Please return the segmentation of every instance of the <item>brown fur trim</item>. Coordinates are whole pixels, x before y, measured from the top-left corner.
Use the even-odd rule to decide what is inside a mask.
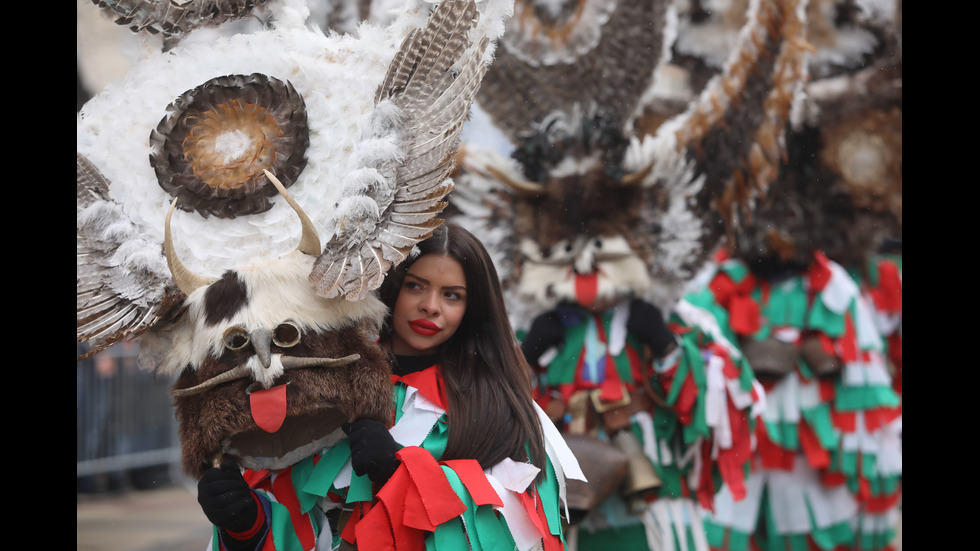
[[[362,355],[359,360],[346,366],[308,368],[285,371],[279,382],[287,383],[287,418],[296,418],[332,407],[343,413],[344,419],[369,418],[388,423],[392,422],[393,408],[390,369],[385,356],[366,332],[354,327],[304,336],[300,344],[287,350],[289,355],[315,357],[339,357],[355,353]],[[181,441],[183,468],[190,475],[198,479],[222,451],[222,442],[234,435],[257,429],[250,413],[249,397],[245,389],[254,381],[247,379],[224,384],[203,393],[175,399]],[[208,359],[198,371],[186,369],[175,384],[174,388],[188,388],[238,365],[247,359],[247,355],[227,353],[220,357]],[[282,349],[273,346],[273,353],[283,353]],[[267,434],[267,438],[275,438],[277,434]]]

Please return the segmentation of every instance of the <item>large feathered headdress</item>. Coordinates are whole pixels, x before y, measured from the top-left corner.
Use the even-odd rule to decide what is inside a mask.
[[[463,0],[409,3],[388,25],[362,24],[355,35],[326,34],[306,23],[310,12],[301,0],[260,2],[269,12],[268,25],[253,31],[213,24],[202,5],[190,1],[181,27],[147,15],[135,29],[171,28],[173,43],[144,59],[82,107],[77,120],[77,341],[92,343],[91,355],[124,338],[140,338],[142,367],[180,376],[174,387],[187,471],[197,474],[208,458],[221,451],[274,459],[277,466],[320,445],[344,420],[364,416],[387,420],[390,408],[388,369],[372,337],[386,310],[373,293],[388,272],[437,226],[449,192],[460,132],[510,8],[506,2]],[[325,410],[335,411],[334,419],[294,426],[298,432],[317,425],[324,434],[298,434],[295,447],[270,449],[252,437],[236,442],[233,436],[257,431],[291,433],[289,420]]]
[[[785,155],[783,133],[795,117],[806,78],[805,2],[797,0],[756,0],[751,3],[723,67],[697,94],[677,94],[667,66],[679,23],[671,1],[641,0],[541,2],[520,0],[476,101],[493,129],[505,136],[513,148],[510,158],[467,142],[452,203],[461,223],[470,226],[495,249],[510,290],[525,296],[512,304],[527,304],[526,295],[533,295],[538,309],[572,297],[578,287],[598,289],[589,296],[636,294],[668,308],[697,271],[768,190]],[[609,274],[630,274],[616,287]],[[555,281],[574,277],[582,281],[562,286]]]

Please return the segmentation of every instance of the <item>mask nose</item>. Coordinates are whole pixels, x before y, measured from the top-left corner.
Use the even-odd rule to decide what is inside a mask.
[[[268,369],[271,364],[271,332],[264,329],[256,329],[250,333],[250,341],[256,354],[264,368]]]

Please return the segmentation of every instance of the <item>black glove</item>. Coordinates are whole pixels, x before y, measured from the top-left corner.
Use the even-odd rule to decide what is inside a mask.
[[[379,421],[371,419],[358,419],[351,423],[343,423],[342,428],[349,437],[352,467],[355,473],[360,476],[367,475],[372,482],[383,485],[396,470],[400,462],[394,455],[402,447],[395,442],[385,425]]]
[[[212,468],[206,471],[198,483],[198,501],[210,522],[219,528],[231,532],[243,532],[250,529],[256,522],[258,514],[258,504],[242,475],[237,463],[232,459],[225,459],[219,468]]]
[[[537,366],[541,356],[546,350],[563,342],[565,329],[561,322],[560,314],[556,311],[550,311],[536,317],[521,344],[521,348],[526,360],[532,367]]]
[[[675,342],[673,333],[669,329],[660,310],[654,305],[639,299],[632,299],[630,303],[630,312],[626,328],[628,333],[636,337],[646,344],[657,357],[662,357],[670,350],[670,345]]]

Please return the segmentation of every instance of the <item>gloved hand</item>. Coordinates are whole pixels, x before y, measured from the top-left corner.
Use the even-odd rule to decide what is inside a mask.
[[[243,532],[250,529],[255,524],[258,514],[258,504],[242,475],[237,463],[232,459],[225,459],[219,468],[213,468],[206,471],[198,483],[198,501],[210,522],[216,526],[229,532]]]
[[[400,463],[394,454],[402,447],[396,443],[385,425],[379,421],[371,419],[359,419],[349,423],[344,423],[341,428],[349,437],[352,467],[355,473],[360,476],[367,475],[372,482],[383,485],[395,471]]]
[[[537,316],[533,321],[521,345],[525,358],[532,367],[539,366],[538,362],[542,354],[553,346],[557,346],[563,342],[565,329],[561,322],[560,316],[557,311],[550,311]]]
[[[669,329],[659,308],[641,299],[632,299],[630,303],[630,310],[626,328],[628,333],[636,337],[649,346],[652,352],[659,358],[664,356],[675,342],[674,335]]]

